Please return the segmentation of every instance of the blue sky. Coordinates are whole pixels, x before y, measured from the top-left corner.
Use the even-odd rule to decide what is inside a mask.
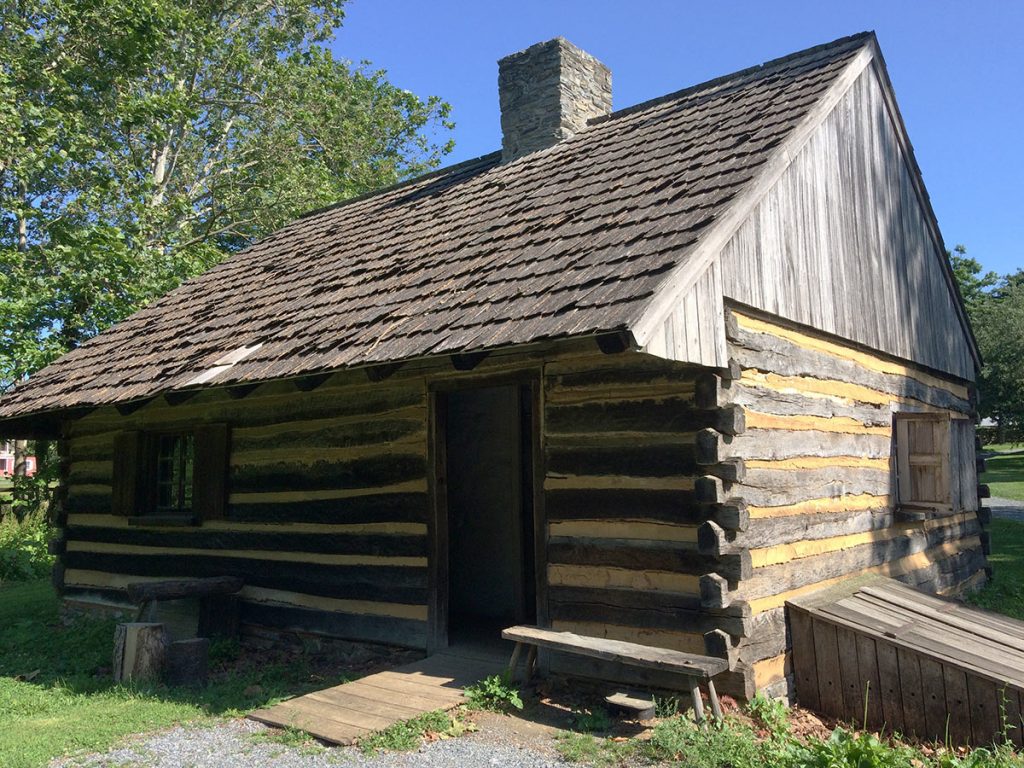
[[[453,104],[456,148],[445,164],[491,152],[500,146],[496,59],[559,34],[598,57],[612,69],[614,107],[618,109],[788,53],[866,29],[875,29],[947,246],[963,243],[986,268],[1005,273],[1024,266],[1024,2],[1017,0],[911,2],[904,0],[842,2],[748,1],[718,2],[518,0],[499,3],[464,0],[353,0],[333,48],[336,55],[387,70],[391,82],[423,96],[437,94]]]

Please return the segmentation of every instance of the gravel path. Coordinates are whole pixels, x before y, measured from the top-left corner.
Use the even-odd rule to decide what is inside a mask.
[[[259,734],[268,730],[264,725],[246,720],[235,720],[211,727],[201,728],[184,726],[134,739],[124,746],[106,753],[57,760],[52,762],[50,768],[333,768],[348,766],[352,768],[547,768],[568,768],[550,748],[550,738],[511,733],[500,727],[495,728],[484,722],[480,731],[456,738],[425,744],[418,751],[401,753],[381,753],[372,757],[365,756],[357,748],[295,748],[258,738]]]
[[[1018,522],[1024,522],[1024,502],[1018,500],[998,497],[994,496],[983,501],[983,504],[991,509],[993,516],[1011,520]]]

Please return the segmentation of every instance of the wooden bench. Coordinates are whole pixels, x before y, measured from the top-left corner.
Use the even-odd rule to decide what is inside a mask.
[[[502,631],[502,638],[516,642],[509,664],[509,675],[514,674],[524,645],[529,647],[526,665],[526,680],[532,677],[536,662],[537,648],[542,647],[565,653],[586,656],[625,665],[647,668],[682,675],[688,679],[694,713],[697,723],[705,719],[699,683],[706,682],[713,717],[719,722],[722,717],[721,706],[712,680],[713,676],[728,669],[728,660],[626,642],[578,635],[573,633],[556,631],[530,626],[513,626]]]
[[[213,577],[209,578],[181,579],[131,583],[126,586],[129,599],[138,606],[136,621],[152,618],[151,614],[157,602],[161,600],[171,600],[187,598],[197,598],[201,599],[234,594],[241,590],[244,585],[243,579],[236,577]]]

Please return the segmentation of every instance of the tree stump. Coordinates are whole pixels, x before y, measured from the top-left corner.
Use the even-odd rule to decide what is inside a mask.
[[[168,645],[164,671],[164,681],[171,686],[203,687],[207,681],[210,639],[206,638],[195,638],[172,642]]]
[[[167,639],[163,624],[134,622],[118,624],[115,631],[114,646],[113,675],[115,683],[159,680],[162,674],[166,655]]]

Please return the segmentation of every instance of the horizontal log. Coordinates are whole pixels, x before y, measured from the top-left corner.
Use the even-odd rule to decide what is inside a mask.
[[[210,557],[192,556],[186,558],[176,555],[123,555],[119,554],[69,551],[64,556],[65,567],[110,573],[152,577],[183,578],[233,576],[241,578],[249,585],[342,599],[369,600],[407,604],[426,604],[426,568],[415,567],[326,565],[303,562],[221,557],[212,552]]]
[[[426,536],[382,534],[346,534],[280,533],[273,531],[231,531],[198,528],[185,531],[175,531],[132,528],[106,528],[87,526],[70,526],[67,535],[69,540],[170,548],[208,549],[217,551],[260,550],[279,552],[347,554],[359,554],[379,556],[427,556]]]
[[[877,509],[842,511],[826,513],[751,519],[750,526],[736,542],[751,549],[782,545],[794,542],[823,539],[849,534],[880,530],[892,526],[895,514],[889,509],[882,507]]]
[[[571,654],[552,652],[549,656],[549,666],[551,671],[570,678],[596,681],[605,686],[612,684],[648,690],[663,690],[689,692],[689,678],[681,674],[624,665],[617,663]],[[715,677],[716,686],[722,675]]]
[[[888,426],[892,418],[889,406],[866,403],[851,403],[841,399],[825,398],[797,392],[780,391],[764,386],[757,386],[752,382],[734,382],[727,392],[728,401],[735,407],[781,416],[813,416],[823,418],[846,418],[868,426]]]
[[[371,642],[397,646],[421,649],[426,647],[426,622],[407,619],[361,614],[350,614],[332,611],[320,611],[294,607],[273,605],[243,601],[241,608],[241,620],[243,624],[252,624],[277,630],[320,635],[356,641]]]
[[[82,488],[71,485],[68,490],[68,494],[63,506],[64,511],[69,514],[111,513],[113,501],[111,489],[99,491],[90,490],[86,491]]]
[[[130,600],[137,604],[154,600],[172,600],[188,598],[200,598],[234,594],[243,588],[245,582],[240,578],[231,576],[206,578],[170,580],[165,581],[132,583],[127,586],[127,593]]]
[[[692,391],[696,372],[694,368],[685,368],[669,361],[658,361],[652,365],[652,360],[637,361],[637,356],[633,355],[614,363],[601,366],[593,365],[583,370],[560,372],[556,365],[548,364],[545,371],[554,371],[556,375],[548,375],[545,380],[546,389],[553,391],[571,389],[599,389],[627,385],[643,386],[648,385],[666,386],[684,391]]]
[[[623,475],[635,477],[673,477],[693,474],[697,471],[696,450],[692,444],[643,444],[627,446],[617,445],[612,446],[606,445],[581,447],[557,446],[549,445],[546,452],[546,468],[549,474],[564,475]]]
[[[123,418],[112,408],[101,408],[88,418],[74,422],[69,436],[75,438],[116,430],[136,430],[190,428],[202,422],[228,422],[235,428],[275,426],[283,422],[351,417],[366,419],[415,406],[426,408],[425,390],[420,379],[390,383],[384,386],[373,384],[354,385],[333,381],[320,387],[316,391],[297,396],[291,384],[279,383],[270,385],[242,400],[232,400],[224,393],[209,389],[186,403],[171,407],[157,401]]]
[[[549,489],[545,495],[545,511],[549,520],[598,519],[620,519],[632,516],[639,516],[645,519],[677,523],[699,523],[705,519],[706,511],[697,501],[695,492],[691,490],[655,490],[603,488]]]
[[[430,501],[427,493],[404,492],[361,495],[338,499],[261,503],[233,503],[229,505],[227,519],[236,521],[265,523],[274,522],[335,524],[340,523],[416,522],[425,523],[429,517]]]
[[[289,463],[237,466],[231,468],[230,485],[232,493],[249,493],[283,491],[318,490],[349,488],[371,488],[395,484],[426,477],[426,459],[420,454],[392,454],[348,461],[331,462],[321,461],[308,465]]]
[[[549,591],[549,609],[552,620],[612,622],[617,624],[655,629],[677,629],[684,626],[689,631],[704,632],[719,628],[730,634],[745,636],[749,633],[751,617],[742,615],[742,606],[731,606],[723,611],[717,612],[701,608],[699,596],[646,593],[623,590],[553,587]]]
[[[426,412],[416,408],[414,418],[392,418],[387,416],[360,421],[325,419],[282,423],[279,430],[263,427],[256,429],[236,429],[232,431],[232,451],[238,453],[270,449],[286,449],[307,450],[311,448],[337,448],[361,446],[376,446],[422,436],[426,443]]]
[[[743,482],[732,487],[732,493],[741,498],[750,506],[767,507],[793,505],[807,500],[852,495],[866,494],[878,496],[889,494],[892,489],[892,479],[890,471],[870,468],[825,467],[818,469],[775,470],[767,469],[748,469]]]
[[[930,405],[970,413],[971,407],[967,400],[954,394],[952,390],[961,390],[963,386],[950,380],[948,388],[932,386],[922,380],[938,382],[938,377],[922,372],[911,372],[908,366],[889,364],[907,369],[908,375],[885,373],[873,370],[852,359],[845,359],[829,353],[803,347],[794,342],[771,333],[753,332],[739,326],[730,348],[731,353],[737,357],[745,368],[755,368],[762,371],[771,371],[782,375],[820,377],[858,384],[899,397],[909,397]],[[879,357],[878,366],[887,362]]]
[[[69,483],[76,484],[110,485],[113,479],[113,460],[83,460],[68,463],[66,469],[62,469],[62,475]]]
[[[785,652],[791,645],[786,618],[786,610],[783,606],[775,609],[755,615],[752,620],[752,631],[750,636],[742,639],[737,646],[737,651],[739,659],[748,664],[753,664],[758,661],[775,657]]]
[[[733,438],[722,446],[722,457],[736,456],[748,460],[782,460],[805,456],[831,457],[836,456],[858,456],[868,458],[889,458],[892,439],[887,435],[828,433],[806,430],[751,429],[743,434]]]
[[[830,552],[793,561],[756,569],[752,577],[740,586],[744,599],[752,600],[774,595],[909,556],[929,549],[944,542],[953,542],[976,534],[981,529],[975,518],[959,521],[924,530],[917,528],[909,529],[903,534],[890,539],[857,546],[837,552]]]
[[[715,417],[714,411],[697,409],[690,394],[679,397],[655,400],[650,398],[612,402],[596,402],[577,404],[547,404],[545,411],[545,432],[552,435],[567,434],[592,434],[626,432],[665,433],[680,433],[691,432],[703,425],[709,425]]]
[[[548,545],[548,562],[553,563],[580,565],[589,565],[654,570],[699,575],[716,572],[734,581],[749,577],[751,570],[749,554],[731,553],[720,556],[711,556],[698,552],[692,545],[621,539],[596,540],[571,537],[552,537]]]
[[[47,549],[49,554],[57,556],[62,555],[65,551],[67,542],[63,536],[61,537],[51,539],[48,543]]]

